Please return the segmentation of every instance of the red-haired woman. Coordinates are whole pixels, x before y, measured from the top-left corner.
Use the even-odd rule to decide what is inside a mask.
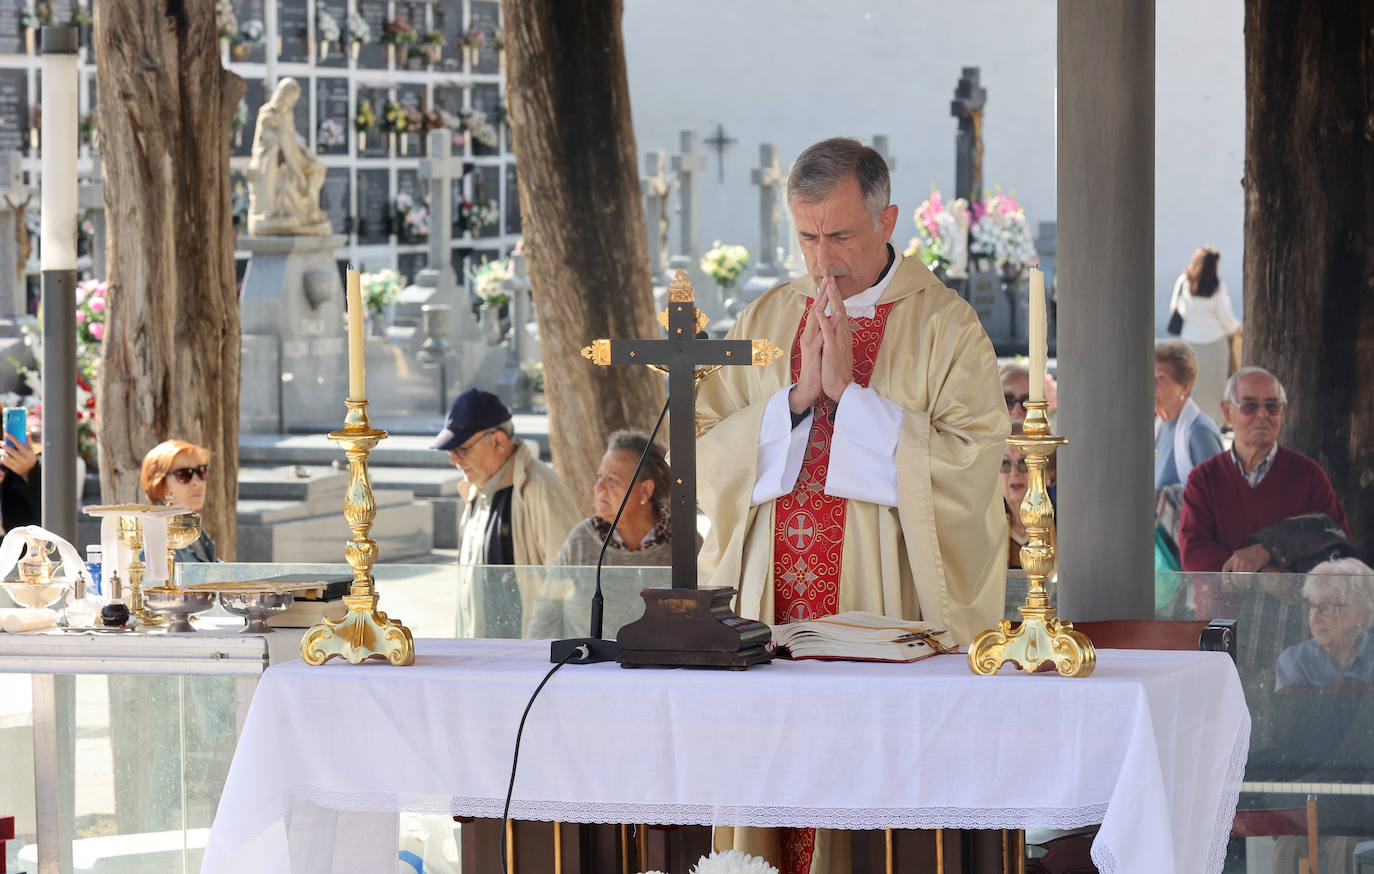
[[[144,456],[141,472],[141,484],[150,502],[156,504],[181,504],[196,512],[201,511],[205,500],[210,454],[209,449],[181,440],[169,440],[157,445]],[[200,539],[188,546],[175,551],[175,562],[210,562],[216,559],[214,542],[203,528]]]

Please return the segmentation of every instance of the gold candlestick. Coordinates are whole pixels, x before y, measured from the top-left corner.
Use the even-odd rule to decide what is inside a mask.
[[[127,569],[126,587],[129,591],[128,607],[131,615],[141,624],[147,626],[159,626],[168,623],[168,618],[148,609],[144,602],[142,591],[146,566],[141,558],[144,545],[141,518],[135,515],[121,516],[118,520],[118,536],[120,544],[131,551],[132,557]]]
[[[327,435],[343,448],[349,461],[350,477],[345,497],[344,515],[353,534],[345,548],[345,557],[355,573],[350,594],[343,599],[349,611],[341,620],[327,620],[311,628],[302,639],[300,646],[301,657],[309,664],[320,665],[337,655],[355,664],[370,658],[383,658],[396,665],[409,665],[414,663],[413,639],[409,629],[377,610],[378,598],[371,572],[378,554],[377,543],[368,536],[376,514],[376,506],[370,483],[367,464],[371,449],[388,435],[385,431],[371,428],[366,411],[367,401],[348,400],[344,429]]]
[[[1073,629],[1072,623],[1057,618],[1044,583],[1057,566],[1055,548],[1050,539],[1050,529],[1053,524],[1053,507],[1046,488],[1045,475],[1048,459],[1068,439],[1050,435],[1045,401],[1026,402],[1025,434],[1010,436],[1007,442],[1018,447],[1024,454],[1030,482],[1021,506],[1021,516],[1026,526],[1029,542],[1021,548],[1021,561],[1029,579],[1029,587],[1024,605],[1018,608],[1023,622],[1013,630],[1009,621],[1002,620],[996,629],[983,631],[974,640],[968,651],[968,664],[975,674],[992,675],[1007,661],[1028,672],[1035,672],[1043,662],[1050,661],[1061,675],[1084,678],[1093,672],[1096,658],[1094,646],[1084,633]]]

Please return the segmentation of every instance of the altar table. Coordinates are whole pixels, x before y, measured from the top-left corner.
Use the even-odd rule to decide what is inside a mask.
[[[1071,828],[1102,822],[1092,853],[1102,872],[1220,873],[1249,743],[1250,720],[1234,664],[1224,653],[1104,650],[1090,679],[1030,676],[1006,667],[995,677],[972,676],[963,656],[939,656],[911,664],[778,661],[746,671],[622,669],[614,664],[562,667],[533,703],[522,742],[511,814],[516,819],[665,824],[819,826],[837,828]],[[285,663],[266,670],[252,702],[206,848],[201,874],[248,871],[305,873],[395,870],[399,810],[500,818],[520,714],[549,665],[547,641],[416,640],[414,666]]]

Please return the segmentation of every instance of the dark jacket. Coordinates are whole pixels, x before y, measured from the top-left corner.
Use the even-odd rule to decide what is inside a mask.
[[[0,523],[6,531],[25,525],[36,525],[41,523],[41,485],[42,473],[40,460],[29,473],[27,480],[6,468],[4,479],[0,483]]]

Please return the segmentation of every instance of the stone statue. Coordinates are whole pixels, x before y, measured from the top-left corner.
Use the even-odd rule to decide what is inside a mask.
[[[255,236],[308,235],[325,235],[331,232],[330,220],[318,204],[327,169],[298,142],[295,129],[293,108],[300,95],[300,87],[295,79],[287,77],[279,82],[270,100],[259,110],[249,166],[246,176],[249,189],[248,233]]]

